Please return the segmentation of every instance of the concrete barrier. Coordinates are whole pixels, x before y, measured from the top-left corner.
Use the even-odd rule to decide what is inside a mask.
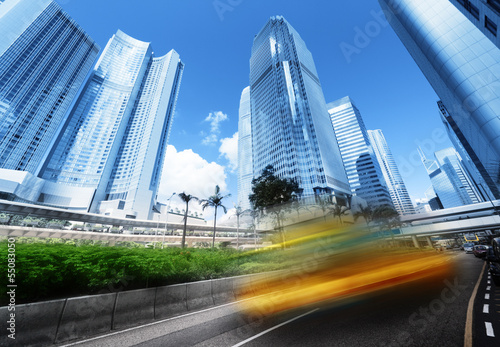
[[[254,275],[244,275],[242,276],[237,276],[233,278],[233,290],[236,300],[238,300],[249,295],[253,295],[254,293],[254,289],[252,283],[252,276]]]
[[[212,294],[213,300],[215,305],[227,303],[235,300],[233,288],[233,278],[225,278],[223,279],[216,279],[212,280]]]
[[[189,311],[200,309],[215,305],[212,296],[212,283],[211,279],[206,281],[194,282],[186,284],[187,288],[187,307]]]
[[[6,336],[11,333],[4,329],[0,335],[0,346],[33,346],[50,345],[54,343],[60,319],[63,311],[64,306],[66,299],[36,303],[20,305],[15,305],[15,311],[9,312],[7,307],[0,307],[0,316],[4,326],[10,318],[10,313],[15,313],[15,340],[11,339]]]
[[[155,307],[155,319],[167,318],[187,311],[187,289],[186,284],[178,284],[180,285],[175,285],[160,287],[158,287],[156,292]]]
[[[107,332],[112,330],[113,314],[117,293],[104,294],[72,298],[67,299],[67,300],[62,316],[55,342],[58,343],[91,336],[97,334]]]
[[[156,292],[156,288],[149,289],[145,289],[122,292],[119,292],[117,298],[114,313],[113,329],[119,329],[141,324],[149,322],[154,320],[154,308]]]

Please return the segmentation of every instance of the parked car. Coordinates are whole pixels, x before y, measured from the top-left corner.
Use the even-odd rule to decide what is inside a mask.
[[[489,246],[483,245],[475,245],[473,248],[473,253],[475,256],[480,258],[485,257],[489,248]]]
[[[467,253],[473,253],[473,251],[474,243],[464,243],[463,246],[464,251]]]
[[[492,244],[491,249],[486,256],[486,260],[489,265],[489,271],[493,280],[496,286],[500,286],[500,238],[496,238],[492,240]]]

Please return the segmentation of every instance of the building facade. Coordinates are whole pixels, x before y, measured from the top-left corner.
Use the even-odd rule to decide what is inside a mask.
[[[250,102],[253,170],[253,176],[258,177],[267,165],[273,165],[278,177],[294,179],[298,182],[301,192],[301,197],[305,198],[323,194],[335,194],[338,203],[347,204],[349,199],[350,191],[346,176],[327,110],[321,85],[316,70],[312,55],[295,29],[281,15],[271,18],[258,34],[254,38],[250,63]]]
[[[469,152],[464,148],[469,146],[468,142],[458,128],[455,123],[452,116],[448,113],[446,108],[442,102],[438,100],[438,105],[443,123],[451,142],[453,143],[454,147],[462,159],[461,163],[471,180],[471,184],[477,192],[477,199],[481,202],[495,199],[494,195],[482,177],[477,168],[478,166],[481,167],[481,163],[478,158],[470,159]],[[473,150],[471,153],[474,154]]]
[[[428,173],[432,183],[433,189],[443,208],[457,207],[481,202],[479,193],[462,163],[462,161],[455,149],[452,147],[435,152],[435,156],[436,160],[427,159],[421,150],[420,153],[422,161]]]
[[[378,130],[368,130],[367,132],[370,143],[374,151],[389,191],[394,206],[396,210],[400,215],[413,214],[416,212],[409,195],[402,177],[397,166],[391,151],[381,130],[377,129]]]
[[[387,206],[394,207],[383,175],[368,137],[367,131],[360,113],[352,100],[348,97],[344,97],[327,105],[328,110],[334,130],[334,134],[338,144],[352,194],[360,197],[366,201],[370,207]]]
[[[0,168],[8,170],[24,171],[36,176],[52,143],[65,119],[66,115],[92,67],[99,52],[99,48],[96,44],[71,17],[62,10],[54,1],[46,0],[29,1],[25,0],[7,0],[0,5],[0,30],[2,38],[0,40]]]
[[[500,117],[500,87],[500,48],[481,30],[453,4],[447,0],[379,0],[388,20],[442,101],[453,121],[456,133],[460,133],[467,143],[461,142],[478,171],[496,199],[500,198]],[[492,9],[498,1],[487,1],[487,5]],[[467,0],[468,5],[473,3]]]
[[[498,47],[500,48],[500,34],[499,30],[500,22],[500,0],[450,0],[462,13]]]
[[[240,206],[243,211],[252,208],[248,197],[252,192],[253,166],[252,151],[251,113],[250,100],[250,87],[247,87],[243,90],[240,101],[238,131],[238,206]]]
[[[86,188],[91,193],[89,211],[130,218],[149,219],[154,205],[169,134],[183,70],[183,65],[177,53],[173,50],[163,57],[155,57],[150,43],[140,41],[118,31],[109,41],[83,91],[77,101],[40,174],[43,179],[68,187]],[[44,196],[44,202],[59,205],[60,196]]]

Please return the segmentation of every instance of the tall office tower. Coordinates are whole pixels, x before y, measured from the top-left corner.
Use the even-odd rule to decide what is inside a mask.
[[[448,0],[379,0],[388,20],[444,104],[455,125],[467,142],[462,144],[495,197],[500,199],[500,117],[500,87],[500,50],[491,40]]]
[[[250,87],[246,87],[241,94],[239,113],[238,134],[238,205],[244,210],[250,209],[251,205],[248,198],[252,191],[252,183],[253,176],[252,161],[252,138],[251,119],[250,96]]]
[[[250,63],[250,93],[253,170],[254,177],[259,177],[266,165],[273,165],[278,177],[296,179],[301,190],[301,197],[305,198],[320,194],[335,194],[338,204],[347,204],[350,192],[338,147],[328,115],[322,89],[311,53],[295,29],[281,15],[271,18],[258,34],[254,38]]]
[[[334,134],[337,140],[352,194],[360,197],[365,200],[369,206],[374,207],[387,205],[393,207],[391,197],[386,185],[383,175],[368,137],[367,131],[360,113],[352,100],[348,96],[327,104],[328,111],[330,115],[334,130]]]
[[[471,180],[471,184],[476,190],[478,192],[477,197],[480,202],[495,199],[493,194],[477,169],[475,162],[481,163],[476,159],[478,158],[471,159],[465,146],[469,146],[467,141],[455,123],[453,119],[442,102],[438,100],[438,105],[443,123],[447,131],[448,136],[462,159],[463,168],[467,173]],[[471,153],[474,154],[473,150]]]
[[[479,198],[479,194],[471,182],[470,178],[463,166],[461,159],[456,151],[452,147],[435,152],[436,161],[432,160],[426,158],[423,152],[419,149],[422,161],[429,175],[435,192],[444,209],[445,208],[456,207],[480,202]]]
[[[395,209],[400,215],[413,214],[416,212],[406,188],[405,184],[397,166],[391,151],[381,130],[367,130],[368,137],[372,146],[389,190]]]
[[[48,150],[72,103],[98,55],[99,48],[94,42],[55,2],[48,0],[7,0],[0,5],[0,165],[2,176],[10,170],[22,171],[37,175]]]
[[[140,41],[118,31],[109,41],[74,107],[41,172],[41,177],[62,187],[70,186],[87,190],[90,211],[130,218],[146,219],[150,217],[155,199],[181,79],[183,66],[178,54],[173,50],[162,57],[155,57],[150,43]],[[45,195],[43,202],[58,205],[58,198]]]
[[[500,26],[500,0],[450,0],[460,11],[494,43],[500,48],[500,33],[497,28]]]

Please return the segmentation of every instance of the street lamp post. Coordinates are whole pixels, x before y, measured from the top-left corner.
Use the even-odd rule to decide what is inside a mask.
[[[165,235],[167,231],[168,220],[169,208],[171,200],[171,198],[176,194],[175,192],[169,197],[167,206],[166,211],[166,218],[165,225],[162,242],[162,250],[164,247]]]

